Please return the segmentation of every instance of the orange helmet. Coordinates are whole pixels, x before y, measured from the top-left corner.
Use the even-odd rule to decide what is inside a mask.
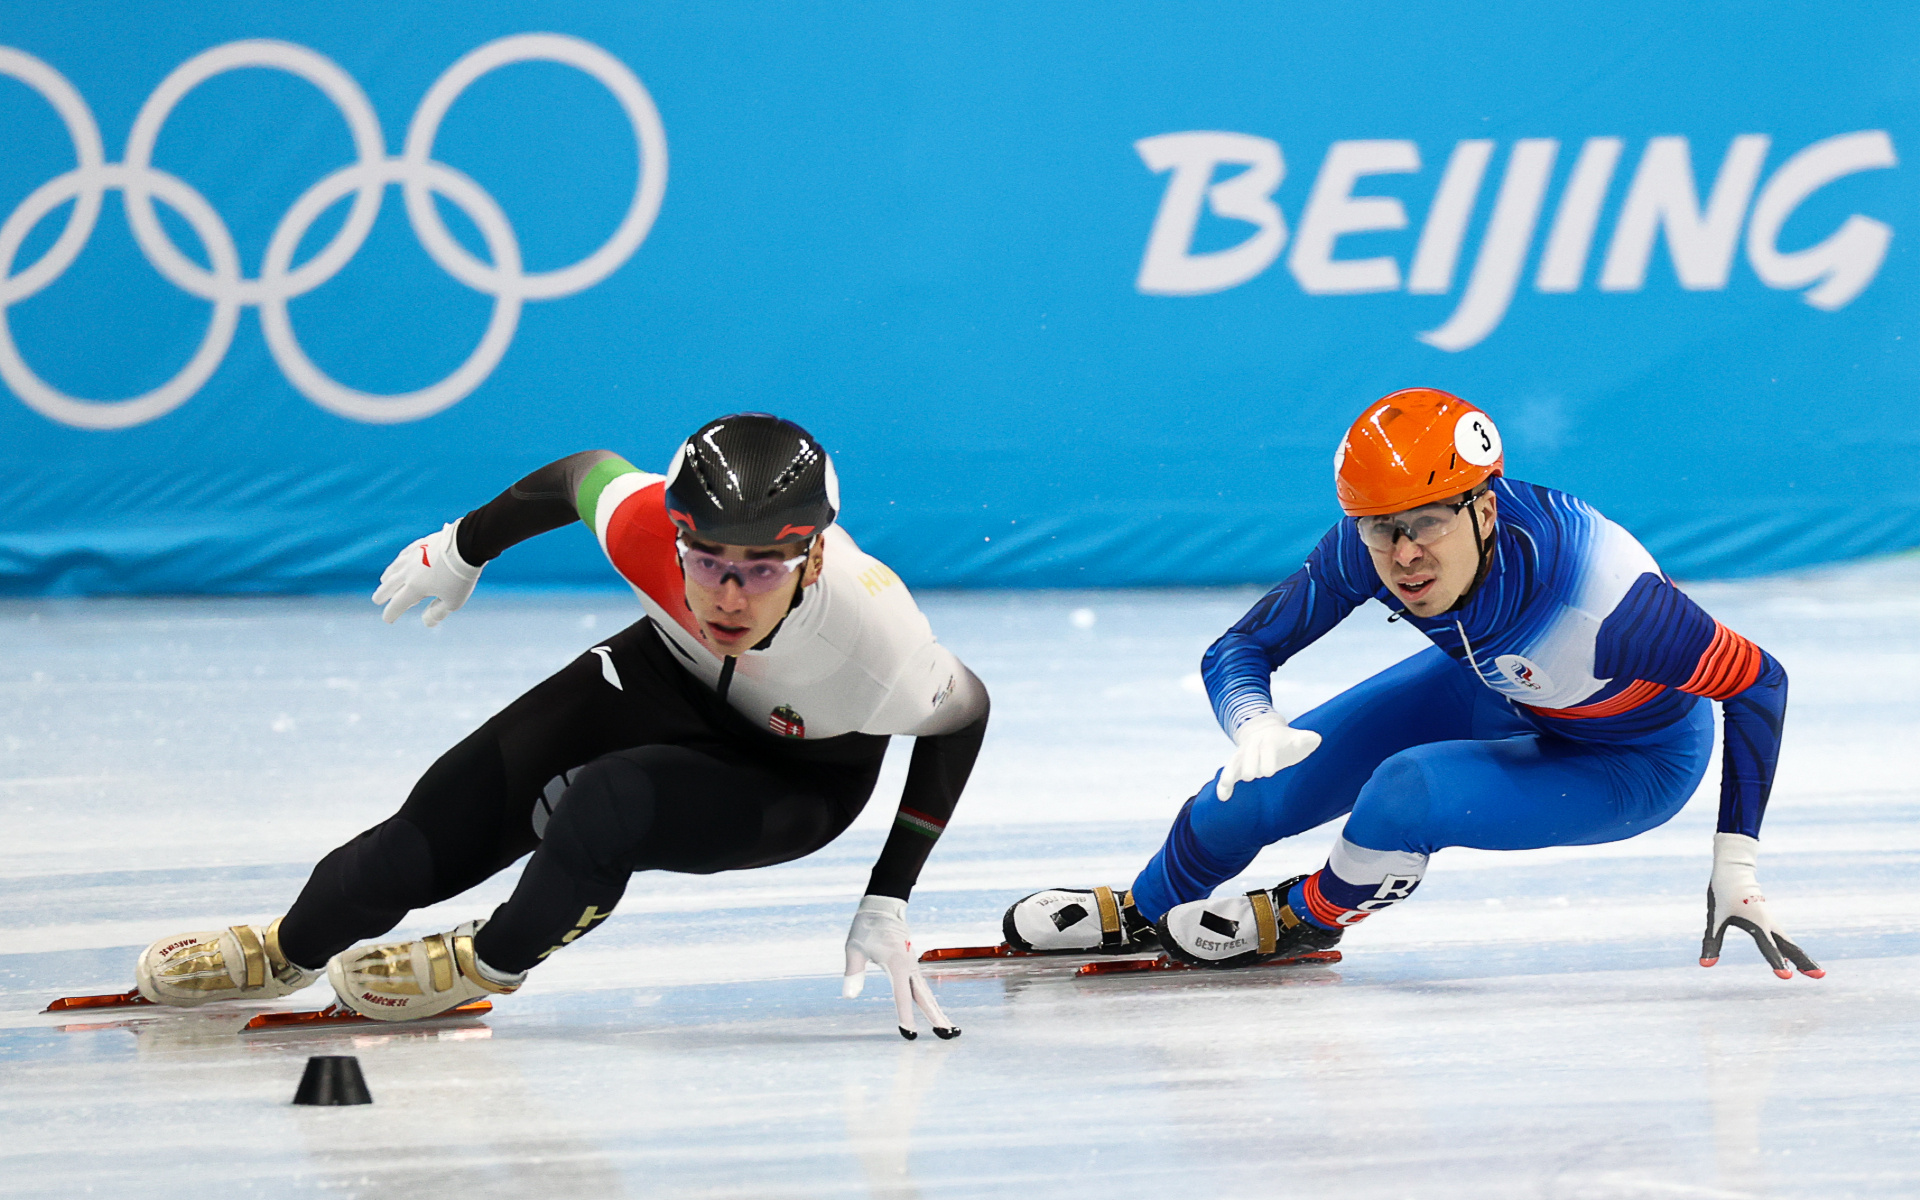
[[[1463,494],[1503,471],[1502,439],[1490,418],[1476,407],[1444,391],[1428,388],[1408,388],[1389,394],[1368,407],[1347,432],[1335,454],[1336,492],[1343,511],[1351,517],[1394,513]]]

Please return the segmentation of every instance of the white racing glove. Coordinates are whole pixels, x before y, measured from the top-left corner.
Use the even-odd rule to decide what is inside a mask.
[[[911,949],[905,917],[906,901],[890,897],[869,894],[862,899],[853,919],[845,949],[846,968],[843,983],[843,998],[859,997],[864,987],[866,969],[870,961],[885,970],[891,982],[901,1036],[909,1040],[917,1038],[914,1003],[925,1012],[937,1037],[946,1040],[960,1036],[961,1030],[950,1023],[921,974]]]
[[[1747,931],[1752,937],[1778,977],[1785,979],[1793,977],[1788,962],[1813,979],[1823,978],[1825,973],[1808,955],[1786,937],[1770,917],[1756,877],[1757,840],[1742,834],[1721,832],[1714,836],[1714,864],[1708,895],[1708,919],[1699,962],[1704,967],[1714,966],[1719,960],[1723,936],[1730,925]]]
[[[1216,785],[1218,800],[1228,801],[1236,784],[1269,776],[1304,759],[1321,744],[1321,735],[1317,732],[1292,728],[1277,713],[1267,712],[1250,718],[1235,730],[1236,748],[1220,772]]]
[[[461,608],[471,594],[483,567],[469,566],[458,554],[456,539],[458,520],[410,544],[385,570],[371,601],[385,606],[382,616],[389,625],[424,598],[435,597],[423,614],[423,623],[429,627],[437,626],[448,614]]]

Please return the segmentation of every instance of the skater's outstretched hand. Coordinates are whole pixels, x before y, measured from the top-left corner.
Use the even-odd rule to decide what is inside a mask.
[[[1810,978],[1822,978],[1826,973],[1773,922],[1757,882],[1756,867],[1758,840],[1735,832],[1715,834],[1715,860],[1708,895],[1708,919],[1700,959],[1702,967],[1712,967],[1720,958],[1722,940],[1729,925],[1748,931],[1778,977],[1785,979],[1793,977],[1788,961]]]
[[[423,623],[430,628],[437,625],[450,613],[460,608],[471,594],[482,568],[468,565],[459,554],[456,541],[457,520],[412,543],[385,570],[371,601],[385,606],[382,616],[389,625],[424,598],[435,597],[423,614]]]
[[[868,895],[863,898],[855,914],[845,947],[846,970],[843,982],[843,997],[852,998],[861,995],[869,962],[884,969],[890,979],[901,1035],[910,1041],[917,1037],[914,1004],[926,1013],[936,1036],[944,1040],[956,1037],[962,1032],[948,1020],[922,975],[912,953],[905,917],[906,901],[886,896]]]
[[[1292,728],[1276,713],[1267,712],[1250,718],[1235,730],[1236,748],[1221,771],[1216,784],[1216,793],[1219,800],[1228,801],[1236,784],[1269,776],[1304,759],[1320,745],[1321,735],[1317,732]]]

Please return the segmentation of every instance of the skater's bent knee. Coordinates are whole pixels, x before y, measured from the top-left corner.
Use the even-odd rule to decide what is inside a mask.
[[[1415,754],[1403,752],[1389,758],[1376,768],[1357,798],[1348,825],[1347,836],[1358,844],[1374,849],[1404,849],[1409,842],[1421,840],[1431,815],[1434,787],[1428,767]]]
[[[615,867],[635,845],[644,840],[655,822],[655,784],[645,761],[635,761],[636,751],[596,759],[579,770],[557,804],[544,840],[549,850],[575,862],[575,866],[600,869],[624,875]]]
[[[607,756],[591,761],[576,772],[565,794],[567,801],[579,799],[591,802],[615,801],[638,794],[650,794],[652,787],[651,774],[643,763],[635,761],[631,754]]]

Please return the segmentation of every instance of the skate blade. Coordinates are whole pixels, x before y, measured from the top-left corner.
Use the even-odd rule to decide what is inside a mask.
[[[969,946],[931,949],[922,954],[918,961],[922,963],[933,963],[966,960],[1059,957],[1057,955],[1016,949],[1003,942],[992,946]]]
[[[158,1006],[139,993],[137,989],[122,993],[74,996],[57,998],[46,1007],[42,1013],[51,1013],[78,1010],[146,1006]]]
[[[1139,958],[1088,962],[1075,971],[1076,976],[1091,976],[1147,972],[1206,970],[1163,954],[1155,958]],[[1308,952],[1292,957],[1274,959],[1264,963],[1254,964],[1255,968],[1270,967],[1337,964],[1342,961],[1341,952],[1336,950]]]
[[[329,1006],[325,1009],[263,1013],[254,1017],[241,1029],[242,1033],[269,1029],[308,1028],[339,1025],[368,1025],[398,1028],[414,1026],[430,1021],[451,1018],[476,1016],[492,1011],[491,1000],[477,999],[435,1015],[402,1022],[377,1021],[338,1004]]]

